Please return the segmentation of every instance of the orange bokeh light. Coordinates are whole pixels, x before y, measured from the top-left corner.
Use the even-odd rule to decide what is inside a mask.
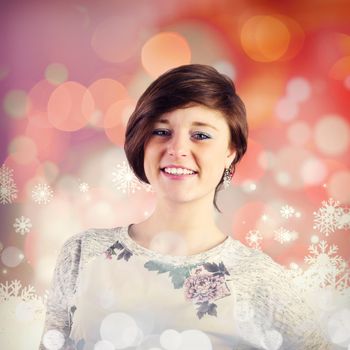
[[[142,49],[141,56],[142,64],[145,70],[153,77],[157,77],[169,69],[186,64],[189,64],[191,60],[191,50],[187,41],[185,38],[178,34],[173,32],[163,32],[154,36],[145,43]]]
[[[272,16],[267,16],[257,15],[259,16],[254,16],[248,19],[244,24],[241,31],[241,44],[246,54],[252,59],[259,62],[271,62],[279,59],[287,52],[291,36],[288,28],[284,22],[277,18]]]
[[[274,118],[274,112],[277,101],[284,92],[285,84],[283,80],[282,73],[280,70],[271,69],[265,73],[248,80],[240,87],[240,94],[247,107],[247,116],[250,129],[261,127],[265,124],[269,123],[278,122],[272,118]]]
[[[105,132],[109,140],[110,140],[119,147],[123,147],[125,140],[125,131],[128,119],[135,108],[136,102],[130,99],[126,99],[117,102],[112,105],[107,112],[105,117],[104,124]]]
[[[343,80],[350,76],[350,56],[345,56],[347,57],[343,57],[336,62],[332,67],[329,73],[330,77],[337,80]]]
[[[104,119],[106,118],[106,114],[107,110],[111,107],[111,105],[120,100],[124,99],[128,97],[128,91],[122,84],[115,80],[111,79],[100,79],[91,84],[88,89],[86,93],[91,95],[94,101],[94,111],[91,115],[86,115],[90,124],[94,126],[100,127],[104,127]]]
[[[56,128],[63,131],[75,131],[84,127],[87,123],[87,121],[94,111],[94,104],[92,96],[84,86],[76,82],[69,81],[58,86],[51,95],[48,102],[48,117],[51,124]]]
[[[41,127],[52,127],[48,119],[47,112],[48,102],[52,93],[56,88],[46,80],[42,80],[35,84],[29,92],[28,95],[31,101],[31,107],[27,114],[27,118],[32,122],[37,123]]]

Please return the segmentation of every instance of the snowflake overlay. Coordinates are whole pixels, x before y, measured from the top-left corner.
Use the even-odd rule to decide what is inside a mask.
[[[128,195],[131,193],[135,193],[136,190],[140,190],[142,188],[141,186],[141,182],[138,180],[129,166],[124,160],[122,164],[123,165],[117,164],[117,165],[115,169],[112,173],[113,179],[112,177],[112,182],[115,183],[115,186],[117,190],[121,190],[123,193],[127,193]]]
[[[329,286],[336,290],[342,291],[350,287],[350,272],[348,264],[341,256],[337,255],[338,250],[338,246],[334,244],[329,246],[326,241],[322,240],[318,245],[312,245],[308,248],[310,255],[306,256],[304,260],[311,266],[305,271],[304,276],[305,281],[309,284],[323,288]]]
[[[284,205],[286,206],[281,207],[280,212],[282,217],[287,219],[295,215],[295,213],[296,213],[294,208],[288,205]]]
[[[274,239],[282,244],[287,243],[293,241],[295,241],[298,237],[299,236],[297,232],[295,231],[290,231],[282,227],[281,227],[273,232],[275,233]]]
[[[26,233],[30,232],[30,230],[32,226],[31,221],[29,218],[25,218],[24,216],[19,217],[21,218],[17,218],[15,219],[15,223],[13,224],[16,233],[21,233],[19,234],[23,235]]]
[[[343,216],[343,209],[339,206],[339,202],[334,200],[331,198],[327,201],[322,201],[322,207],[318,211],[313,213],[314,215],[314,226],[313,228],[318,230],[327,236],[332,232],[341,227],[340,226],[340,220]]]
[[[348,208],[340,208],[342,209],[341,214],[338,219],[338,228],[341,229],[349,230],[350,228],[350,209]]]
[[[35,186],[33,191],[32,192],[32,198],[34,201],[35,202],[39,204],[46,204],[50,202],[52,197],[53,197],[53,191],[52,191],[50,186],[46,184],[39,184]]]
[[[2,165],[0,169],[0,200],[1,204],[12,203],[13,200],[17,198],[17,188],[13,178],[13,170],[9,168],[4,165]]]
[[[246,240],[249,246],[257,250],[261,250],[260,242],[261,242],[263,238],[259,231],[257,230],[250,230],[246,236]]]

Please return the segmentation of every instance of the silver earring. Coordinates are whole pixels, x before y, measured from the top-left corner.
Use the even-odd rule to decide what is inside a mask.
[[[225,168],[223,182],[224,189],[226,189],[230,186],[232,177],[231,169],[231,165],[229,168]]]

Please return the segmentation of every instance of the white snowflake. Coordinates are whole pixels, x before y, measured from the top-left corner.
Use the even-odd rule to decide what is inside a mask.
[[[263,238],[259,231],[260,230],[250,230],[246,236],[246,240],[249,246],[253,248],[254,249],[261,250],[260,242],[261,242]]]
[[[274,239],[282,244],[287,243],[293,241],[295,241],[298,237],[299,236],[297,232],[288,230],[282,227],[281,227],[274,231],[275,234]]]
[[[83,182],[79,184],[79,190],[84,193],[88,192],[89,191],[89,187],[88,183],[84,182]]]
[[[348,264],[342,257],[338,255],[338,246],[334,244],[329,246],[326,241],[322,240],[318,245],[312,245],[308,248],[310,255],[306,256],[304,260],[311,266],[304,274],[305,279],[312,281],[313,284],[321,287],[330,286],[334,289],[343,290],[350,287],[350,270]]]
[[[314,215],[314,224],[313,228],[318,230],[327,236],[332,232],[339,228],[339,221],[342,216],[343,209],[339,207],[339,202],[334,200],[331,198],[327,201],[322,201],[322,207],[318,211],[313,213]]]
[[[23,235],[26,233],[30,232],[30,230],[32,226],[31,221],[29,218],[25,218],[24,216],[19,217],[21,218],[17,218],[15,219],[15,223],[13,224],[16,233],[21,233],[19,234]]]
[[[294,214],[295,216],[295,209],[292,207],[288,205],[286,205],[281,207],[280,212],[282,217],[287,219],[293,216]]]
[[[17,198],[17,188],[13,178],[13,170],[9,168],[3,164],[0,169],[0,200],[1,204],[12,203],[13,200]]]
[[[135,193],[135,190],[140,190],[142,187],[141,182],[138,180],[129,166],[124,160],[122,164],[123,165],[117,164],[117,165],[115,169],[112,173],[112,182],[114,182],[116,189],[128,194],[133,193]]]
[[[21,299],[23,301],[29,301],[34,299],[38,299],[33,286],[22,287],[22,283],[18,280],[14,280],[9,283],[7,280],[5,283],[0,283],[0,303],[6,301],[12,297],[17,297]]]
[[[32,192],[32,198],[34,201],[35,202],[39,204],[48,204],[53,196],[53,191],[52,191],[50,186],[46,184],[37,184],[34,188]]]
[[[47,294],[43,297],[37,296],[33,287],[31,286],[22,287],[21,282],[17,280],[0,284],[0,301],[1,315],[0,319],[1,339],[1,344],[6,344],[6,349],[19,349],[23,347],[23,339],[31,339],[35,336],[35,339],[40,339],[40,330],[45,318],[45,304],[47,304]],[[34,342],[29,341],[24,347],[29,350],[33,349],[37,349]]]
[[[341,208],[341,211],[338,220],[338,228],[341,229],[349,230],[350,228],[350,212],[349,208]]]

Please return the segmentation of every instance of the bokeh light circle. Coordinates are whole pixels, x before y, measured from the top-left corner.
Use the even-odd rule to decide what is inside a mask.
[[[337,115],[327,115],[320,119],[317,123],[314,129],[314,140],[317,147],[320,151],[326,155],[332,156],[341,154],[348,150],[349,145],[350,141],[350,131],[349,124],[341,117]]]
[[[337,80],[343,80],[347,78],[350,74],[350,56],[345,56],[338,60],[332,67],[329,73],[330,77]]]
[[[270,62],[275,61],[282,57],[286,52],[288,48],[290,40],[290,33],[288,27],[279,19],[275,17],[258,15],[250,18],[243,25],[240,36],[242,47],[246,54],[252,59],[259,62]]]
[[[24,256],[22,251],[18,248],[13,246],[9,246],[4,249],[1,253],[1,260],[4,265],[8,267],[15,267],[19,265],[23,260]]]
[[[51,63],[46,67],[45,74],[45,78],[52,84],[57,85],[62,83],[66,81],[68,77],[68,72],[67,68],[64,64],[58,63]]]
[[[168,70],[185,64],[189,64],[191,60],[191,50],[186,39],[177,33],[171,32],[163,32],[158,34],[157,34],[148,40],[143,46],[141,54],[141,59],[144,69],[153,77],[157,77]]]
[[[212,350],[213,348],[210,339],[207,334],[199,330],[191,329],[190,330],[186,330],[181,333],[182,337],[182,342],[181,349],[186,350],[198,349],[205,350]]]
[[[118,349],[122,349],[126,347],[132,346],[137,339],[139,334],[139,329],[135,321],[132,317],[127,314],[123,313],[112,313],[105,317],[102,322],[100,328],[100,334],[102,339],[110,342]]]
[[[287,122],[293,119],[298,115],[299,109],[298,105],[297,104],[294,100],[287,98],[282,98],[277,102],[276,107],[276,114],[278,118],[282,121]]]
[[[326,165],[319,159],[311,157],[311,158],[307,159],[303,162],[300,170],[302,179],[306,185],[315,185],[323,183],[328,173]]]
[[[100,340],[102,341],[98,341],[94,346],[93,350],[113,350],[115,349],[114,345],[110,342],[105,340]]]
[[[301,77],[297,77],[290,80],[287,84],[287,97],[292,100],[296,102],[300,102],[305,101],[310,97],[311,93],[311,87],[309,83],[306,79]]]
[[[27,95],[27,93],[23,90],[9,90],[11,91],[7,92],[4,98],[3,105],[5,112],[10,116],[16,118],[20,118],[24,117],[27,111],[29,110],[30,106],[30,100]]]
[[[76,82],[68,81],[58,86],[52,93],[48,102],[48,117],[51,124],[56,128],[63,131],[75,131],[81,129],[87,124],[87,120],[94,110],[94,103],[91,95],[84,86]]]
[[[350,308],[345,308],[340,310],[339,310],[330,316],[328,320],[327,328],[331,341],[335,344],[342,345],[350,341]]]
[[[327,185],[327,190],[330,197],[335,199],[339,201],[344,204],[350,204],[350,171],[338,171],[332,175]]]
[[[49,350],[60,350],[64,344],[65,340],[64,336],[60,331],[52,329],[53,330],[49,330],[44,334],[43,339],[43,345]]]
[[[87,96],[86,96],[88,101],[90,95],[93,99],[94,103],[94,111],[89,115],[85,115],[88,119],[89,124],[96,127],[104,127],[106,115],[107,112],[113,104],[128,97],[128,92],[126,88],[119,82],[115,80],[111,79],[99,79],[91,84],[86,92]]]
[[[309,126],[306,122],[302,121],[298,121],[290,125],[287,131],[287,136],[290,142],[295,145],[302,145],[306,144],[309,140],[311,136],[311,131]]]
[[[36,145],[32,139],[26,136],[16,136],[10,143],[8,147],[8,149],[9,153],[16,162],[20,164],[28,164],[30,163],[36,158],[37,154],[37,149]]]
[[[181,344],[182,340],[181,334],[177,331],[173,329],[168,329],[164,331],[163,331],[161,335],[160,336],[160,344],[164,349],[169,350],[174,350],[178,349]]]

